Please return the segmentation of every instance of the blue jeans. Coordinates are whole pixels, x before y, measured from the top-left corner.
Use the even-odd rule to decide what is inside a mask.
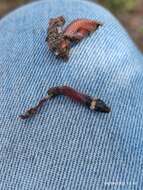
[[[0,190],[102,190],[119,189],[126,190],[143,189],[143,56],[135,46],[124,29],[119,23],[107,10],[96,4],[80,0],[43,0],[21,8],[11,13],[0,21]],[[55,57],[49,50],[45,41],[49,18],[64,15],[68,23],[77,18],[87,18],[99,20],[105,24],[89,37],[85,39],[73,48],[70,57],[69,61],[65,63]],[[48,102],[40,112],[36,116],[29,120],[25,121],[20,120],[17,116],[26,110],[36,104],[39,99],[46,95],[47,90],[51,87],[65,84],[90,95],[99,97],[107,103],[112,108],[112,112],[108,114],[94,112],[64,97],[58,97]]]

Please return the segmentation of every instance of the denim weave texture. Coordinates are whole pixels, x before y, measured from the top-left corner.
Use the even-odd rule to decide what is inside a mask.
[[[143,57],[119,22],[106,10],[99,5],[81,0],[42,0],[22,7],[0,20],[0,190],[115,190],[143,190]],[[64,15],[68,25],[73,19],[80,18],[87,18],[99,20],[105,24],[91,35],[72,48],[69,61],[66,63],[60,59],[56,59],[54,55],[50,52],[45,41],[49,19],[60,15]],[[47,95],[47,90],[51,87],[59,85],[68,85],[84,93],[101,98],[112,108],[112,112],[108,114],[94,112],[79,104],[74,102],[67,98],[62,96],[56,98],[46,104],[37,115],[29,120],[23,121],[18,118],[18,115],[24,112],[29,108],[35,105],[43,96]]]

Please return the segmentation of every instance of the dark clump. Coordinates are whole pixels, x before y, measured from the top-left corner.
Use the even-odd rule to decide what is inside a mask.
[[[46,40],[48,43],[49,49],[57,56],[64,59],[68,59],[69,58],[69,54],[71,47],[71,43],[74,42],[78,42],[80,41],[87,36],[92,32],[93,32],[100,26],[103,24],[94,20],[86,19],[77,19],[72,22],[64,29],[62,28],[65,23],[65,20],[63,16],[61,16],[59,17],[50,19],[49,23],[47,36]]]

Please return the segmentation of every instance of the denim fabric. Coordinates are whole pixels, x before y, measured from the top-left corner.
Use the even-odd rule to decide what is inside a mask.
[[[11,13],[0,21],[0,190],[115,190],[143,190],[143,56],[135,46],[123,28],[115,18],[106,10],[99,5],[88,2],[76,0],[46,0],[37,2],[21,8]],[[58,16],[64,15],[68,23],[78,17],[96,19],[104,23],[104,26],[77,45],[72,49],[69,61],[65,63],[61,60],[57,59],[49,50],[45,41],[48,23],[49,18]],[[94,96],[100,97],[112,108],[112,112],[108,114],[94,112],[64,97],[58,97],[47,103],[38,115],[29,120],[25,121],[20,120],[18,116],[30,107],[35,105],[39,99],[46,95],[48,88],[64,84],[70,85],[78,90]]]

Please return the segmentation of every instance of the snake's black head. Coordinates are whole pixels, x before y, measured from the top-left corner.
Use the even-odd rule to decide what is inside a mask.
[[[100,99],[94,99],[96,100],[92,100],[91,104],[90,109],[100,112],[108,113],[112,110]]]

